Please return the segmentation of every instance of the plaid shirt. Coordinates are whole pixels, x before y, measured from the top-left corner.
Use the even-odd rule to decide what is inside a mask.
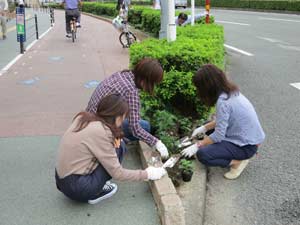
[[[134,136],[144,141],[151,146],[155,145],[158,139],[147,132],[141,127],[139,123],[140,119],[140,104],[139,91],[135,85],[134,79],[134,75],[129,71],[122,72],[117,72],[112,75],[100,83],[97,87],[93,93],[91,98],[88,104],[86,111],[96,113],[98,102],[104,97],[109,94],[119,94],[125,98],[129,105],[129,111],[130,109],[129,118],[129,126],[131,129]]]

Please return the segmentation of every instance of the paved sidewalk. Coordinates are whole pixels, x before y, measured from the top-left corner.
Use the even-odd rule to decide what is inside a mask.
[[[119,184],[119,191],[114,197],[94,206],[72,202],[59,193],[55,188],[54,175],[55,159],[60,136],[68,126],[76,113],[85,108],[96,83],[102,80],[111,73],[129,67],[128,51],[122,48],[118,41],[118,32],[109,24],[90,17],[82,16],[82,27],[79,31],[78,38],[75,43],[65,38],[64,21],[63,13],[56,11],[56,25],[44,38],[39,41],[6,73],[0,76],[0,101],[1,105],[0,118],[0,168],[2,172],[0,182],[0,217],[1,225],[21,225],[25,224],[36,225],[90,224],[133,225],[159,225],[159,220],[156,209],[148,184],[144,182],[125,182]],[[134,168],[141,168],[139,159],[132,149],[125,160],[125,167]]]
[[[16,30],[16,20],[12,18],[7,24],[7,39],[2,41],[2,33],[0,30],[0,74],[3,67],[5,66],[12,60],[20,53],[20,45],[17,41]],[[25,48],[32,43],[36,39],[35,30],[32,26],[34,25],[34,19],[32,19],[36,13],[38,20],[38,29],[40,37],[45,31],[49,29],[50,25],[50,19],[49,15],[46,11],[42,11],[26,8],[26,19],[30,19],[30,20],[26,22],[26,34],[27,39],[25,43]]]

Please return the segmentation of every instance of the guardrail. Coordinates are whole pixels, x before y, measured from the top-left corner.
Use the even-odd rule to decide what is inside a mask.
[[[27,39],[31,39],[35,36],[35,39],[39,39],[38,15],[36,14],[33,16],[29,18],[25,19],[25,8],[23,7],[17,7],[16,10],[16,24],[17,36],[17,40],[20,44],[20,54],[24,54],[25,50],[24,45]],[[44,12],[49,13],[50,19],[50,25],[53,26],[54,24],[54,10],[51,8],[34,8],[34,10],[39,11],[37,10]]]

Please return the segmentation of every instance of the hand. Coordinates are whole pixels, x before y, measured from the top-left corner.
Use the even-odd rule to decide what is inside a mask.
[[[198,150],[198,145],[196,144],[194,144],[190,146],[181,151],[181,154],[186,157],[192,157]]]
[[[158,140],[155,146],[155,148],[156,148],[158,152],[160,152],[162,158],[168,158],[169,156],[168,150],[167,149],[165,145],[159,140]]]
[[[156,167],[158,168],[150,166],[146,169],[148,176],[148,180],[156,180],[160,179],[166,174],[166,170],[165,169],[161,167]]]
[[[198,134],[202,133],[206,133],[207,130],[204,125],[202,126],[201,126],[195,129],[192,134],[192,137],[194,137]]]

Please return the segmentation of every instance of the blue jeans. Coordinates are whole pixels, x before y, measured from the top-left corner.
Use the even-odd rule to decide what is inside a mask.
[[[73,174],[66,177],[62,179],[59,178],[57,173],[55,170],[56,185],[59,190],[68,197],[73,200],[84,202],[98,198],[102,191],[103,187],[107,181],[112,179],[112,178],[100,163],[97,168],[90,174],[86,175],[79,175]],[[124,155],[127,150],[124,142],[122,140],[120,148],[116,149],[116,152],[120,162],[121,163],[123,159]]]
[[[257,151],[257,146],[255,145],[248,145],[241,147],[234,144],[230,142],[224,141],[222,141],[222,142],[209,145],[202,147],[200,147],[196,154],[197,157],[199,161],[205,165],[209,166],[213,166],[228,167],[231,161],[234,160],[243,160],[251,158]]]
[[[129,127],[129,122],[127,118],[123,123],[122,126],[124,134],[124,137],[130,140],[131,141],[135,141],[140,139],[136,137],[135,137],[132,132],[132,131]],[[150,133],[151,129],[150,124],[148,121],[144,120],[140,120],[139,122],[141,127],[145,130]]]

